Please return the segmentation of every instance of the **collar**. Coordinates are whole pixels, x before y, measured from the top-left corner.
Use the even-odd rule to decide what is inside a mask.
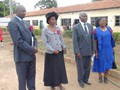
[[[79,22],[83,25],[86,24],[87,26],[87,22],[85,23],[81,21]]]
[[[16,16],[16,18],[20,21],[24,20],[20,18],[21,17]]]
[[[53,33],[49,28],[48,25],[44,30],[46,30],[44,31],[50,34],[54,34]],[[59,30],[61,29],[56,25],[55,24],[56,30],[54,33],[57,33],[58,29]]]

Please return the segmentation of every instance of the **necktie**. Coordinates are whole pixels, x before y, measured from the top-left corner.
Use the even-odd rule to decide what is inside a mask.
[[[88,34],[86,24],[84,22],[84,30],[86,34]]]
[[[22,23],[25,27],[26,28],[27,27],[24,21],[22,19],[21,21]]]

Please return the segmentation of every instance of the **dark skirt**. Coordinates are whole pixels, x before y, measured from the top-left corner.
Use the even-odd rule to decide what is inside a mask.
[[[57,54],[50,54],[46,53],[45,55],[45,59],[44,74],[44,85],[47,86],[57,86],[61,84],[67,84],[68,82],[66,72],[65,66],[64,59],[63,51],[60,51],[62,52],[58,52],[60,53],[56,55]]]

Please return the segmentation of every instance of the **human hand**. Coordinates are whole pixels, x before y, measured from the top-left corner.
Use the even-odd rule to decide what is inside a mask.
[[[36,49],[35,47],[35,53],[39,52],[38,51],[37,47]]]
[[[77,58],[81,58],[81,54],[79,53],[76,54]]]
[[[52,53],[57,54],[60,52],[57,50],[56,50]]]
[[[95,52],[95,57],[98,58],[98,52]]]

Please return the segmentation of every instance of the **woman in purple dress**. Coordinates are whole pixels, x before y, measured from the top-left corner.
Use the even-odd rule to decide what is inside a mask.
[[[113,53],[115,45],[114,40],[112,35],[112,31],[110,27],[107,26],[107,22],[106,18],[99,18],[98,20],[97,18],[96,27],[96,28],[94,32],[95,40],[95,44],[96,48],[94,61],[93,68],[93,72],[98,72],[99,76],[99,82],[102,83],[102,72],[104,75],[104,82],[107,83],[108,83],[108,77],[107,79],[109,71],[112,67],[114,61],[114,57]]]

